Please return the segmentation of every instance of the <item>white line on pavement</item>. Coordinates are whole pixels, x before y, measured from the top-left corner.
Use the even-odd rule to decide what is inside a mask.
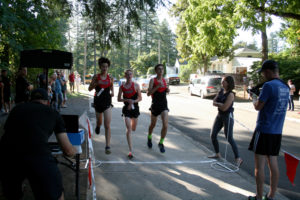
[[[215,162],[217,160],[211,159],[213,160],[209,160],[191,161],[128,161],[124,160],[114,161],[98,161],[102,164],[203,164]]]

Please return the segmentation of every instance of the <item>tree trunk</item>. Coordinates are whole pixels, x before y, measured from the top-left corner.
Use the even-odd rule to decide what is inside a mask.
[[[265,23],[266,14],[265,12],[261,12],[261,21],[262,27],[261,31],[262,45],[262,62],[268,59],[268,41],[266,27],[266,21]],[[263,0],[262,5],[263,8],[265,6],[265,2]]]

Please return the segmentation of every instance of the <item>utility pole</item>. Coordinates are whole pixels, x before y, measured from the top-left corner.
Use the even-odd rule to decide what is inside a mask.
[[[96,30],[95,29],[97,28],[94,27],[94,36],[93,34],[94,38],[93,37],[94,41],[94,75],[96,75],[96,66],[97,68],[96,63],[96,32],[95,34]],[[95,27],[95,19],[94,21],[94,25]]]

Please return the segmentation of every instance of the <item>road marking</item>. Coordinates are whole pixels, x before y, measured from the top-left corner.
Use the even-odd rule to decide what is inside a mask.
[[[112,161],[98,161],[102,164],[150,164],[148,165],[155,164],[176,164],[174,165],[183,164],[203,164],[215,162],[217,160],[211,159],[209,160],[191,161],[128,161],[124,160]]]

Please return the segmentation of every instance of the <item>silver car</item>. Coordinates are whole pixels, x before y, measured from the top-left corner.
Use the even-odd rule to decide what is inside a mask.
[[[216,96],[219,91],[221,87],[221,79],[223,79],[219,76],[204,76],[202,77],[196,78],[191,80],[191,81],[188,88],[190,95],[197,95],[203,98],[211,96]]]
[[[139,85],[142,93],[143,92],[147,92],[149,85],[150,79],[149,79],[142,78],[138,80],[137,82]]]

